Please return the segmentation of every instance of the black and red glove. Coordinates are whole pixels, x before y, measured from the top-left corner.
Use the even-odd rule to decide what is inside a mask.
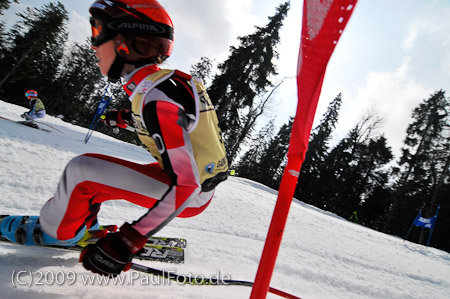
[[[84,267],[92,272],[107,276],[117,276],[123,271],[128,271],[131,266],[131,260],[136,253],[143,248],[147,241],[147,237],[142,235],[126,222],[117,233],[108,233],[106,237],[102,238],[95,244],[90,244],[84,248],[80,255],[79,262],[83,263]]]
[[[129,125],[132,124],[132,118],[131,111],[127,109],[123,109],[121,110],[113,110],[106,113],[102,119],[107,126],[114,128],[116,127],[125,128]]]

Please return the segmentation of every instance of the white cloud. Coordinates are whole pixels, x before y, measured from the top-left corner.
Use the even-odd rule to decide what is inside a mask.
[[[72,44],[73,42],[82,43],[89,37],[91,33],[90,31],[90,27],[88,18],[79,14],[76,10],[72,10],[70,14],[70,20],[68,25],[69,39],[69,44]]]
[[[429,97],[433,90],[416,81],[412,80],[409,76],[411,64],[411,59],[405,59],[400,67],[390,72],[374,72],[368,74],[366,85],[358,88],[356,97],[350,101],[344,101],[341,114],[345,116],[340,120],[340,128],[347,130],[354,126],[361,116],[369,110],[373,109],[377,111],[384,121],[380,131],[385,134],[392,149],[397,154],[401,147],[406,133],[406,128],[410,124],[412,110],[424,99]]]
[[[408,50],[412,48],[414,43],[416,40],[420,30],[420,25],[417,23],[410,26],[410,27],[408,35],[405,39],[403,43],[403,48],[406,50]]]
[[[175,29],[175,44],[174,51],[169,63],[176,62],[176,67],[186,70],[190,70],[190,65],[199,61],[201,56],[205,56],[220,62],[226,59],[229,53],[229,46],[235,42],[238,35],[243,35],[252,32],[255,21],[255,17],[250,14],[249,9],[252,4],[252,0],[240,0],[220,1],[220,2],[204,0],[199,0],[194,2],[182,1],[173,2],[167,1],[160,1],[167,10],[171,16]]]
[[[365,112],[372,110],[378,111],[384,122],[380,130],[388,139],[388,143],[392,148],[397,157],[406,135],[406,128],[411,122],[412,110],[425,99],[440,89],[447,90],[447,97],[450,92],[450,5],[444,1],[436,1],[431,4],[422,2],[410,6],[403,14],[398,11],[390,11],[391,15],[386,15],[386,22],[378,24],[380,35],[372,35],[373,29],[365,26],[369,9],[362,5],[356,8],[353,23],[349,23],[346,34],[340,42],[331,60],[324,83],[324,87],[316,119],[320,119],[321,113],[336,94],[342,91],[343,101],[336,135],[337,141],[352,128]],[[381,2],[380,8],[385,14],[389,13],[385,2]],[[379,14],[372,9],[373,15]],[[360,12],[357,8],[366,9]],[[397,16],[399,20],[395,22]]]

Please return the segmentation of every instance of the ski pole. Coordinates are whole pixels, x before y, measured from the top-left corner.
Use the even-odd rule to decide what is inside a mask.
[[[92,121],[87,134],[85,138],[85,144],[87,143],[101,119],[101,117],[109,104],[113,97],[117,94],[121,87],[121,85],[120,85],[114,90],[106,101],[103,101],[105,97],[110,84],[109,82],[107,86],[100,102],[93,120]]]
[[[91,136],[94,129],[95,129],[96,125],[98,113],[99,108],[98,107],[96,113],[94,116],[88,129],[88,132],[86,136],[85,137],[85,144],[88,142]],[[110,85],[110,82],[108,82],[108,85],[107,85],[100,101],[99,106],[104,102],[105,97]],[[104,109],[100,112],[103,113]]]
[[[202,275],[189,276],[185,275],[177,274],[170,271],[166,271],[153,268],[143,265],[132,262],[131,269],[148,274],[157,276],[165,278],[170,280],[175,281],[180,284],[199,285],[210,285],[233,286],[245,286],[252,287],[254,283],[253,282],[236,280],[227,279],[211,278],[206,278]],[[294,299],[302,299],[295,296],[274,288],[269,287],[269,292],[278,295],[283,298]]]

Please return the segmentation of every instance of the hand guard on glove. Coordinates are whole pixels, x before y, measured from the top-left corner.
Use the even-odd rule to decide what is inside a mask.
[[[132,124],[132,120],[131,111],[127,109],[124,109],[120,110],[113,110],[106,113],[102,119],[106,125],[113,128],[118,127],[123,128],[127,128],[128,125]]]
[[[147,238],[134,229],[130,224],[125,223],[117,233],[110,233],[105,236],[107,237],[102,238],[95,244],[91,244],[85,247],[81,253],[80,256],[79,262],[83,263],[84,267],[92,272],[107,276],[117,276],[123,271],[128,271],[131,266],[131,261],[134,255],[146,245]]]

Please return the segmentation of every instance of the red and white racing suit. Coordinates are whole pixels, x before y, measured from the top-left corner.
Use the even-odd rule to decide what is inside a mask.
[[[99,154],[85,154],[74,158],[67,166],[59,183],[56,194],[41,209],[40,222],[44,231],[51,236],[61,240],[73,238],[83,227],[89,228],[97,222],[96,216],[103,201],[122,199],[147,208],[147,213],[131,224],[142,235],[151,236],[175,217],[190,217],[198,214],[206,208],[211,200],[217,184],[226,179],[228,167],[224,146],[222,141],[214,108],[201,82],[184,73],[175,70],[161,70],[155,65],[148,65],[138,69],[131,74],[124,88],[130,97],[134,125],[139,137],[144,145],[158,162],[145,165]]]

